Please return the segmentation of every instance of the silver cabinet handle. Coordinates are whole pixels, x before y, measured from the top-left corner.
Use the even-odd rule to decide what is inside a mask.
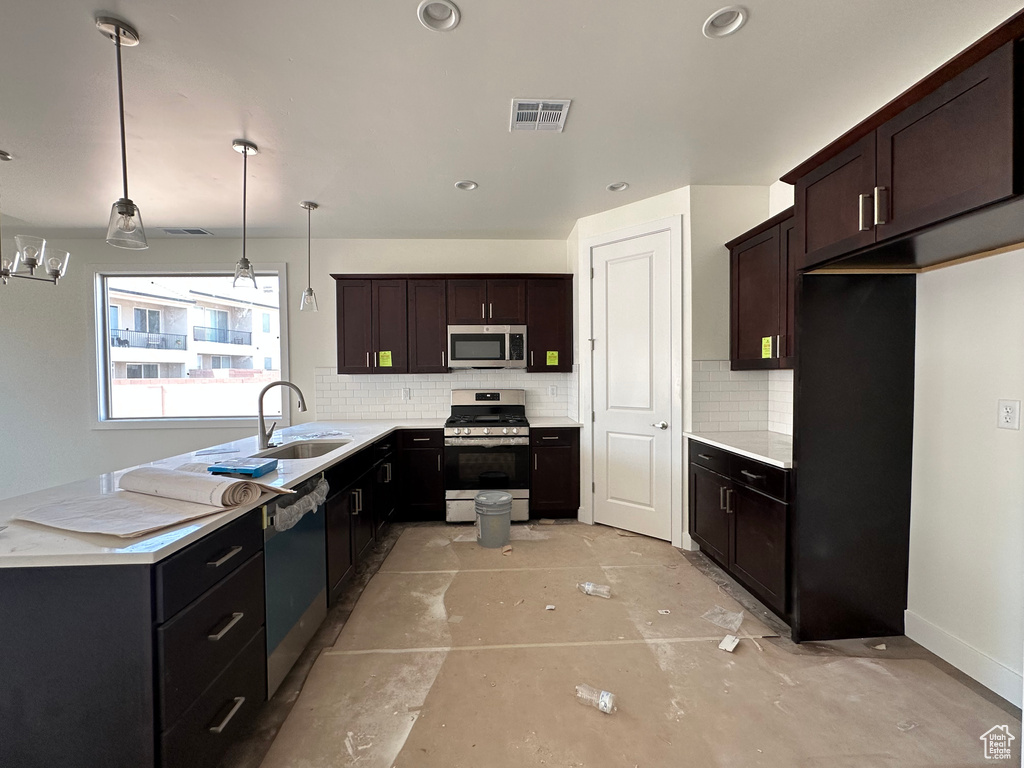
[[[373,356],[373,367],[376,368],[378,363],[378,353],[374,351]]]
[[[218,734],[222,733],[246,700],[245,697],[235,697],[233,706],[219,725],[210,727],[209,730],[211,733]]]
[[[493,320],[493,303],[489,303],[489,318]]]
[[[229,551],[216,560],[210,561],[206,564],[210,567],[219,567],[225,563],[240,552],[242,551],[243,547],[235,545]]]
[[[441,472],[441,456],[442,455],[438,454],[437,459],[438,472]]]
[[[869,215],[866,206],[870,204],[872,196],[868,194],[859,194],[859,231],[870,231],[872,226],[869,222]]]
[[[441,363],[442,367],[446,366],[445,365],[445,359],[446,355],[445,351],[442,350],[441,355],[442,362]]]
[[[360,510],[359,497],[359,493],[360,493],[358,489],[353,489],[351,492],[351,496],[353,497],[351,513],[352,516],[358,516]]]
[[[725,510],[729,515],[734,513],[731,503],[731,499],[734,492],[732,489],[726,489],[726,506]]]
[[[538,457],[536,453],[534,453],[534,470],[538,470]]]
[[[530,352],[530,365],[533,366],[534,364],[534,353],[532,349]]]
[[[652,423],[651,426],[656,427],[662,430],[666,430],[669,426],[667,422],[661,421],[656,423]]]
[[[413,438],[413,442],[429,441],[431,439],[429,438]]]
[[[547,440],[557,440],[560,438],[557,436],[544,436],[540,439]]]
[[[216,642],[220,640],[244,617],[244,613],[240,612],[235,612],[223,627],[218,632],[214,633],[208,634],[208,639],[213,642]]]
[[[484,302],[481,305],[481,317],[482,319],[486,319],[485,306]]]
[[[740,473],[746,477],[751,480],[761,480],[765,479],[765,475],[760,475],[752,473],[746,470],[741,470]]]
[[[888,215],[888,191],[886,187],[877,185],[874,189],[874,225],[886,224]],[[885,194],[885,201],[883,202],[883,194]]]
[[[368,351],[366,354],[366,365],[365,367],[369,369],[370,367],[370,354]]]
[[[707,460],[711,460],[714,458],[711,456],[706,454],[698,453],[698,457]]]
[[[720,510],[726,510],[725,501],[725,493],[726,489],[721,485],[719,489],[720,491]]]
[[[392,469],[390,463],[385,463],[384,467],[386,471],[386,476],[384,482],[389,484],[392,480]]]
[[[775,353],[776,358],[781,358],[781,336],[776,334],[775,345],[775,349],[776,355]]]

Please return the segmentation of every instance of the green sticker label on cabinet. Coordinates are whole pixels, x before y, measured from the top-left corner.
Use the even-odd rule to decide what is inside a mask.
[[[762,348],[761,353],[762,359],[769,359],[773,357],[772,352],[772,336],[767,337],[762,337]]]
[[[559,351],[547,351],[546,356],[546,364],[549,366],[558,366]]]
[[[392,351],[381,351],[379,354],[379,363],[380,367],[392,367]]]

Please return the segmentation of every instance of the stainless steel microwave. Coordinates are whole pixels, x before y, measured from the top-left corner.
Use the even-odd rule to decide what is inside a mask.
[[[448,325],[448,337],[449,367],[454,368],[526,368],[526,325]]]

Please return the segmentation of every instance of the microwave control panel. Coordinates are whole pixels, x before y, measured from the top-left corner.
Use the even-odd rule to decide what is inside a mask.
[[[509,335],[509,343],[508,360],[525,360],[525,334],[513,333]]]

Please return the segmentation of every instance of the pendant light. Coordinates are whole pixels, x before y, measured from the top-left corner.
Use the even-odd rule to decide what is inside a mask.
[[[120,131],[123,196],[113,204],[108,226],[106,242],[112,246],[128,249],[146,249],[148,246],[139,209],[128,196],[128,181],[126,153],[124,101],[122,77],[121,52],[122,46],[133,47],[139,45],[139,37],[136,30],[122,21],[114,17],[96,17],[95,23],[100,32],[115,43]]]
[[[2,231],[0,231],[0,284],[7,285],[10,278],[14,278],[50,282],[55,285],[66,273],[70,257],[68,252],[54,247],[42,238],[19,235],[15,237],[16,248],[13,256],[4,256],[2,252]],[[10,161],[13,157],[5,151],[0,150],[0,161]],[[35,270],[41,267],[49,277],[35,277]],[[28,275],[18,273],[23,268],[28,271]]]
[[[242,139],[235,139],[232,144],[233,149],[243,155],[243,222],[242,245],[242,255],[235,267],[233,286],[237,287],[239,280],[252,280],[253,288],[257,288],[255,270],[246,255],[246,211],[247,189],[247,156],[258,154],[258,148],[255,143]]]
[[[319,207],[316,202],[308,201],[303,201],[299,205],[307,211],[307,288],[302,292],[300,307],[300,311],[306,311],[317,312],[318,308],[315,294],[311,286],[311,212]]]

